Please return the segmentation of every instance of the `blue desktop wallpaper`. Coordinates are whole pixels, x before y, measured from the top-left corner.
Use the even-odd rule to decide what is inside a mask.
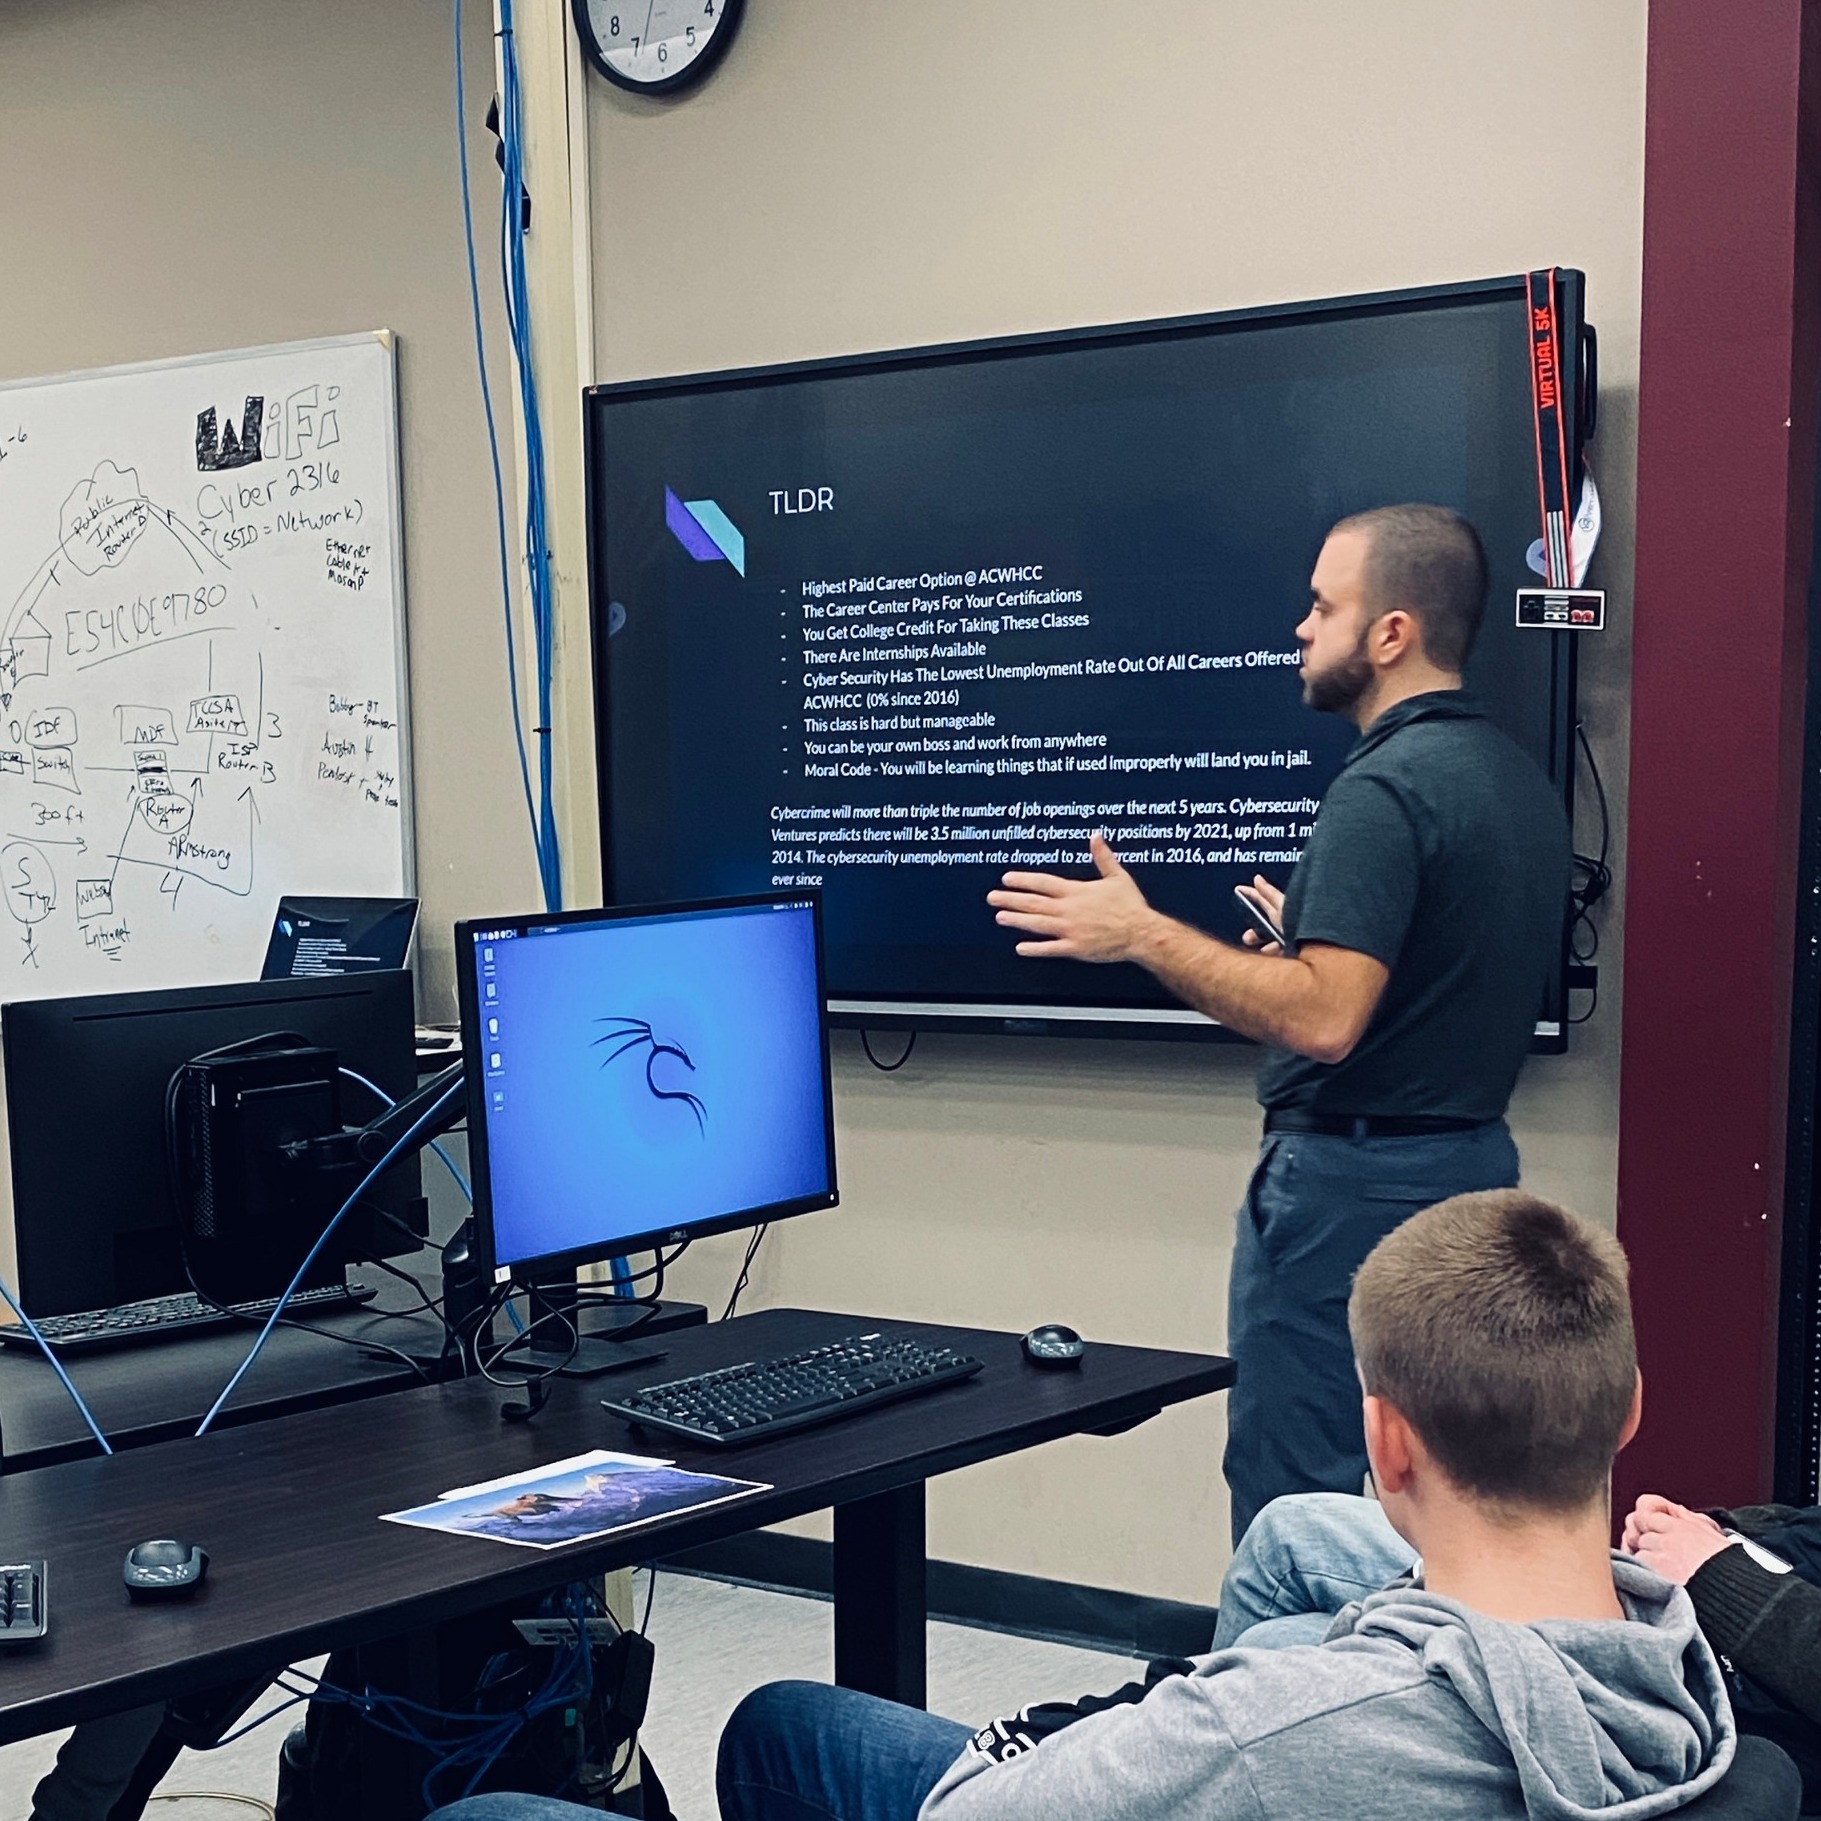
[[[617,1241],[829,1191],[831,1175],[825,1125],[819,989],[813,912],[794,905],[567,926],[477,943],[475,956],[483,1042],[482,1064],[495,1261],[503,1265],[571,1250],[613,1254]]]

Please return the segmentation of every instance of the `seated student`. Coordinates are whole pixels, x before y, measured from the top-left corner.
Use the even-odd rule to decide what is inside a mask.
[[[1821,1507],[1760,1506],[1706,1514],[1646,1493],[1626,1519],[1621,1546],[1658,1575],[1685,1587],[1706,1640],[1728,1663],[1738,1729],[1770,1739],[1794,1758],[1803,1778],[1803,1812],[1821,1814],[1821,1553]],[[1214,1647],[1271,1648],[1321,1642],[1341,1609],[1413,1570],[1415,1555],[1374,1500],[1334,1493],[1284,1497],[1266,1507],[1239,1546],[1223,1586]]]
[[[1424,1211],[1379,1243],[1359,1272],[1349,1307],[1371,1464],[1389,1521],[1424,1564],[1420,1578],[1370,1594],[1335,1620],[1326,1644],[1280,1651],[1221,1650],[1193,1662],[1155,1666],[1146,1683],[1076,1705],[1037,1706],[977,1730],[837,1687],[774,1683],[743,1701],[721,1739],[717,1780],[723,1821],[1085,1821],[1117,1816],[1122,1821],[1304,1821],[1313,1816],[1638,1818],[1671,1812],[1715,1784],[1732,1762],[1735,1733],[1721,1672],[1681,1589],[1608,1547],[1610,1463],[1638,1422],[1638,1387],[1624,1258],[1615,1242],[1561,1210],[1513,1190],[1459,1197]],[[443,1811],[449,1821],[557,1815],[535,1798],[489,1797]]]
[[[1802,1774],[1804,1814],[1821,1814],[1821,1584],[1821,1508],[1771,1505],[1700,1514],[1657,1495],[1643,1495],[1626,1520],[1622,1546],[1662,1576],[1685,1585],[1705,1636],[1731,1667],[1733,1700],[1739,1729],[1771,1739],[1789,1754]]]

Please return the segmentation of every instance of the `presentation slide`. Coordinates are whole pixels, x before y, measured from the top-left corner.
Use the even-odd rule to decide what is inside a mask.
[[[1084,871],[1090,833],[1102,829],[1155,904],[1232,938],[1243,925],[1231,888],[1256,873],[1284,882],[1355,730],[1302,705],[1294,628],[1309,606],[1308,577],[1326,528],[1345,512],[1398,499],[1436,499],[1477,519],[1515,586],[1535,531],[1529,431],[1501,349],[1509,333],[1522,379],[1522,320],[1490,307],[1397,335],[1383,322],[1284,325],[1239,334],[1051,348],[1006,358],[864,368],[780,381],[608,399],[596,487],[597,615],[606,714],[607,830],[613,892],[621,903],[812,884],[825,891],[831,993],[1144,1005],[1163,998],[1137,971],[1018,962],[982,897],[1004,869]]]

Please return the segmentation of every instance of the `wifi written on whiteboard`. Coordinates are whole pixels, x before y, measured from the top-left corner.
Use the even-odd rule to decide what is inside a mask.
[[[389,340],[363,336],[0,387],[0,961],[0,998],[254,974],[280,892],[394,895],[408,883],[408,802],[394,400]]]

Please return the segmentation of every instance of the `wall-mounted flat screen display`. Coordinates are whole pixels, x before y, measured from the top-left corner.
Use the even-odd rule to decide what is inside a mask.
[[[830,1010],[837,1022],[1214,1033],[1136,968],[1019,960],[983,898],[1005,869],[1081,870],[1092,830],[1105,830],[1157,906],[1229,939],[1243,927],[1232,887],[1258,873],[1285,880],[1354,730],[1302,705],[1294,635],[1324,532],[1340,516],[1383,503],[1432,500],[1463,512],[1485,537],[1493,584],[1469,685],[1568,793],[1573,716],[1572,635],[1515,626],[1514,591],[1537,582],[1539,510],[1526,283],[1519,276],[1465,286],[592,389],[587,401],[593,617],[608,901],[632,905],[815,886],[823,893]],[[1580,274],[1560,274],[1565,346],[1582,345]],[[1571,422],[1587,412],[1580,361],[1566,377]]]

